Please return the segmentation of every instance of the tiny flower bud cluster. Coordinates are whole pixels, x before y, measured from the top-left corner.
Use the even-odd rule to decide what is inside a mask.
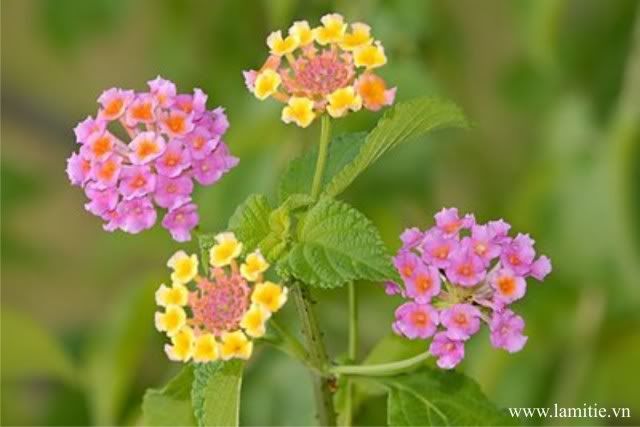
[[[279,31],[272,32],[266,40],[271,54],[260,70],[244,71],[246,87],[260,100],[272,97],[286,104],[282,112],[282,120],[286,123],[294,123],[301,127],[308,127],[317,116],[326,111],[333,118],[343,117],[350,111],[359,111],[362,107],[374,111],[394,103],[396,88],[388,89],[384,80],[372,71],[386,64],[387,60],[381,42],[373,40],[370,27],[363,23],[346,23],[340,14],[329,14],[322,17],[320,26],[312,29],[307,21],[296,21],[285,36]]]
[[[84,208],[105,221],[104,229],[108,231],[121,230],[135,234],[152,227],[157,221],[156,206],[167,210],[161,222],[177,242],[190,240],[190,233],[199,221],[197,209],[191,198],[195,181],[204,186],[213,184],[238,163],[238,159],[232,156],[222,138],[229,124],[222,108],[206,110],[207,94],[196,88],[193,94],[177,94],[175,84],[159,77],[148,82],[150,92],[138,92],[114,88],[104,91],[97,101],[101,105],[96,118],[88,117],[73,129],[81,148],[68,159],[67,173],[72,185],[82,186],[89,201]],[[116,122],[123,128],[126,142],[114,134]]]
[[[412,339],[425,339],[433,337],[429,350],[436,357],[438,366],[445,369],[453,369],[464,357],[464,342],[479,331],[482,321],[489,325],[491,333],[490,338],[493,346],[512,352],[520,351],[528,339],[523,334],[524,320],[510,309],[508,305],[524,297],[526,289],[526,278],[531,277],[542,281],[551,270],[550,260],[545,256],[536,257],[534,242],[528,235],[520,234],[514,237],[509,236],[510,225],[501,220],[478,225],[473,215],[459,216],[457,208],[442,209],[435,217],[436,225],[424,233],[416,228],[407,229],[401,236],[403,245],[394,259],[394,263],[403,281],[403,286],[392,282],[386,283],[386,293],[392,295],[399,294],[408,300],[397,309],[392,329],[397,334]]]
[[[172,286],[161,285],[156,293],[156,303],[165,309],[155,313],[155,325],[158,330],[167,334],[172,343],[165,346],[165,351],[170,360],[185,362],[192,360],[199,363],[236,358],[248,360],[253,350],[253,339],[262,337],[265,333],[267,320],[285,304],[287,297],[288,289],[278,284],[263,280],[263,274],[270,266],[258,250],[248,255],[239,266],[237,261],[242,251],[242,244],[229,232],[216,235],[216,243],[210,250],[210,277],[198,276],[198,259],[196,255],[188,255],[182,251],[176,252],[167,262],[172,271],[171,278]]]

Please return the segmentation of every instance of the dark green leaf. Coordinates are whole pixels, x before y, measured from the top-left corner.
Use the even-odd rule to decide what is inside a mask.
[[[194,369],[192,365],[186,365],[163,389],[149,389],[145,394],[142,405],[144,424],[148,426],[197,426],[191,401],[191,392],[194,379]]]
[[[388,403],[388,424],[392,426],[475,425],[513,425],[515,420],[499,409],[487,399],[476,382],[469,378],[457,372],[437,370],[429,368],[424,368],[417,372],[390,377],[379,377],[373,379],[387,388],[389,392]]]
[[[360,174],[389,150],[402,143],[423,135],[433,130],[452,127],[467,127],[468,125],[463,113],[456,105],[449,101],[436,98],[425,97],[398,104],[386,113],[376,126],[367,136],[359,151],[348,164],[337,173],[333,177],[324,189],[323,194],[331,197],[335,197],[347,188]]]
[[[285,276],[291,276],[309,285],[332,288],[340,286],[347,282],[360,279],[378,281],[395,278],[396,274],[386,250],[377,230],[371,222],[361,213],[345,203],[329,198],[323,198],[299,221],[297,229],[297,238],[289,253],[279,264],[279,272]]]

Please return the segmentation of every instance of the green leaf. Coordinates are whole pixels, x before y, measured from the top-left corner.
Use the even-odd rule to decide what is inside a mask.
[[[124,404],[140,367],[144,362],[146,344],[154,331],[152,325],[153,314],[156,308],[154,294],[160,280],[150,279],[133,281],[122,296],[105,322],[93,335],[89,347],[85,378],[89,395],[89,401],[95,424],[104,425],[116,425],[121,416]]]
[[[323,195],[334,197],[343,191],[366,169],[388,151],[398,145],[409,140],[423,135],[433,130],[452,127],[467,127],[468,125],[463,113],[456,105],[449,101],[430,97],[425,97],[398,104],[386,113],[373,130],[369,133],[356,156],[332,178],[323,191]]]
[[[239,206],[229,220],[229,229],[235,233],[238,239],[242,241],[246,248],[252,249],[258,247],[259,243],[268,236],[271,231],[269,219],[272,209],[265,195],[255,194],[249,196],[245,202]]]
[[[238,426],[239,422],[240,398],[240,393],[242,381],[242,373],[245,362],[238,360],[224,362],[214,362],[206,364],[199,364],[195,366],[192,394],[194,413],[199,426]]]
[[[290,196],[294,194],[305,194],[309,193],[312,183],[318,151],[317,144],[304,155],[291,161],[287,169],[281,178],[279,183],[278,194],[280,202],[284,201]],[[328,150],[326,168],[323,177],[323,187],[341,170],[356,157],[365,141],[367,133],[365,131],[356,133],[344,134],[333,138]]]
[[[287,256],[281,260],[278,266],[280,274],[285,277],[291,276],[313,286],[331,288],[340,286],[347,282],[360,279],[374,281],[380,281],[396,277],[396,273],[392,266],[390,258],[376,228],[364,215],[347,204],[330,198],[322,198],[298,223],[296,240]]]
[[[457,372],[437,370],[429,368],[424,368],[417,372],[390,377],[371,378],[387,388],[389,392],[388,401],[388,425],[395,426],[471,425],[513,425],[515,420],[499,409],[487,399],[476,382],[469,378]]]
[[[191,392],[194,379],[194,370],[193,365],[186,365],[182,369],[163,389],[150,389],[145,393],[142,406],[144,425],[151,426],[197,426],[191,401]]]
[[[56,338],[42,326],[23,314],[3,306],[1,313],[1,326],[2,344],[1,348],[2,370],[2,381],[42,378],[59,380],[67,384],[75,384],[77,379],[76,371],[69,356]]]
[[[285,250],[290,239],[290,233],[291,221],[290,214],[292,210],[307,206],[312,203],[310,197],[303,194],[294,194],[287,198],[283,204],[274,210],[264,195],[252,195],[238,208],[229,221],[229,227],[243,243],[245,251],[252,251],[258,247],[269,261],[275,261]]]

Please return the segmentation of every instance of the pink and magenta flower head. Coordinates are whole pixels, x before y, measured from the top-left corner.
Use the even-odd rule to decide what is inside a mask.
[[[508,306],[525,296],[528,277],[541,281],[551,272],[551,262],[547,256],[536,257],[535,242],[529,235],[519,234],[514,237],[509,237],[510,225],[501,219],[478,225],[473,215],[460,216],[456,208],[442,210],[435,215],[435,226],[425,231],[410,227],[401,234],[402,247],[394,258],[394,264],[402,281],[385,283],[386,294],[400,296],[404,301],[396,310],[392,331],[411,340],[433,338],[428,351],[437,358],[437,365],[444,369],[454,368],[464,359],[464,344],[480,330],[483,323],[488,324],[492,346],[511,352],[520,351],[528,340],[524,333],[524,319],[513,312]]]
[[[346,23],[341,15],[333,13],[322,17],[320,26],[312,29],[307,21],[296,21],[284,36],[281,31],[272,32],[266,40],[271,54],[261,68],[244,72],[246,86],[258,99],[263,100],[271,97],[286,104],[282,112],[282,120],[286,123],[294,123],[301,127],[308,127],[318,115],[326,113],[335,118],[341,117],[352,111],[358,111],[363,107],[373,112],[394,103],[396,88],[388,88],[386,82],[373,71],[386,64],[387,60],[382,44],[371,37],[371,28],[363,23]]]
[[[73,129],[80,149],[68,158],[67,173],[71,184],[83,188],[89,201],[85,206],[87,210],[105,221],[103,228],[108,231],[122,230],[129,233],[138,233],[154,226],[158,218],[158,209],[163,210],[161,223],[177,241],[188,241],[199,220],[197,208],[191,197],[196,183],[205,186],[212,185],[239,163],[238,159],[232,156],[222,139],[229,125],[223,109],[206,110],[207,94],[196,88],[192,94],[178,94],[174,82],[158,77],[148,83],[149,91],[143,92],[113,88],[102,93],[98,99],[100,106],[95,118],[89,116]]]

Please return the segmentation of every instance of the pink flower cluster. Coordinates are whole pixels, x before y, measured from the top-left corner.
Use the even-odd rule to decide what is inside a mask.
[[[196,88],[192,94],[177,94],[174,82],[159,77],[148,82],[149,92],[137,92],[115,88],[104,91],[98,99],[100,106],[96,119],[90,116],[78,124],[74,130],[80,148],[68,160],[67,173],[72,185],[82,186],[89,201],[85,206],[88,211],[104,220],[104,229],[108,231],[121,230],[134,234],[150,228],[157,222],[156,206],[167,210],[161,222],[177,242],[190,240],[192,230],[199,222],[197,208],[191,197],[195,181],[204,186],[213,184],[238,163],[238,159],[232,156],[222,137],[230,125],[222,108],[206,110],[207,94]],[[116,136],[115,122],[121,126],[123,139]]]
[[[524,319],[508,308],[511,303],[522,298],[526,291],[526,277],[533,277],[541,282],[551,270],[550,260],[545,256],[536,257],[534,242],[528,235],[519,234],[514,237],[509,236],[510,225],[501,220],[478,224],[473,215],[460,216],[456,208],[442,210],[435,215],[436,226],[424,232],[416,228],[407,229],[401,236],[403,245],[394,259],[394,263],[403,281],[404,286],[391,282],[386,283],[386,293],[392,295],[399,294],[408,300],[397,309],[392,327],[396,334],[412,339],[425,339],[433,337],[429,350],[437,359],[438,366],[447,370],[454,367],[464,358],[464,342],[479,331],[482,321],[490,327],[490,339],[493,346],[512,352],[521,351],[528,338],[523,335]]]

